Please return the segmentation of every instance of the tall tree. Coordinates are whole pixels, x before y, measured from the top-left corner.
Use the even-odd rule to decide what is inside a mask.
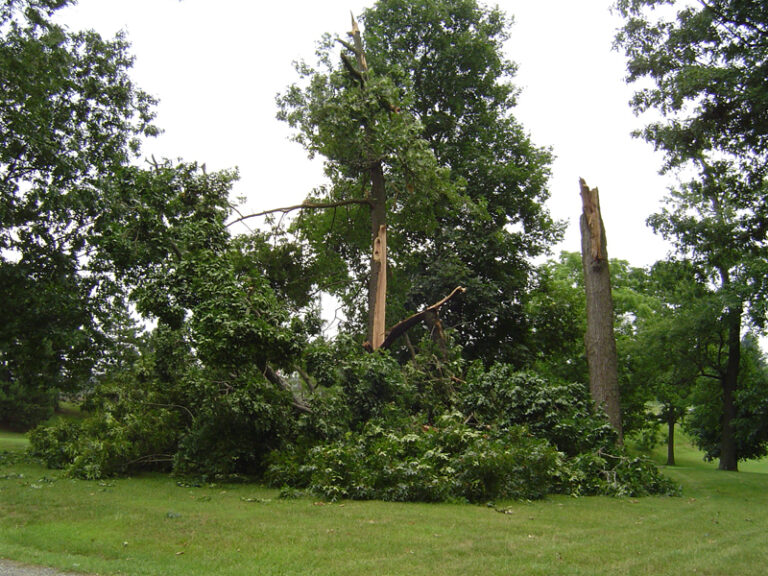
[[[318,281],[320,287],[335,293],[344,300],[351,321],[367,325],[368,340],[375,349],[384,339],[383,321],[404,316],[400,310],[384,315],[382,302],[386,288],[387,254],[396,262],[413,247],[407,247],[427,235],[435,220],[434,212],[462,203],[461,193],[449,182],[420,133],[421,128],[406,104],[408,97],[388,79],[367,66],[370,50],[365,50],[359,31],[353,19],[352,44],[326,36],[320,48],[319,70],[302,64],[296,69],[307,82],[291,86],[278,100],[280,111],[278,116],[297,130],[295,139],[306,147],[311,156],[317,153],[324,155],[331,187],[318,189],[303,207],[326,208],[320,211],[304,210],[292,228],[314,251],[317,259],[323,262],[324,274]],[[361,286],[368,284],[368,298],[361,298]],[[342,52],[336,56],[337,44],[342,44]]]
[[[637,91],[632,104],[639,113],[655,108],[663,116],[639,134],[665,153],[664,170],[679,170],[685,181],[669,196],[669,207],[649,220],[654,228],[666,237],[675,241],[679,252],[689,257],[702,272],[702,281],[714,283],[721,301],[718,314],[727,324],[727,364],[721,379],[722,403],[720,469],[736,471],[739,457],[732,424],[736,415],[735,399],[739,381],[742,323],[748,319],[763,326],[766,312],[765,256],[768,221],[765,207],[768,146],[768,88],[764,81],[768,64],[768,5],[764,2],[742,2],[738,0],[710,0],[680,7],[675,11],[654,11],[660,5],[675,5],[674,0],[620,0],[616,5],[627,21],[617,40],[628,56],[628,81],[651,80],[653,86]]]
[[[511,20],[499,9],[482,7],[476,0],[380,0],[363,15],[371,68],[390,77],[403,92],[409,94],[408,109],[423,126],[423,135],[439,164],[449,168],[452,183],[464,191],[466,202],[435,213],[436,223],[428,230],[429,236],[414,235],[394,277],[396,296],[409,310],[427,302],[434,302],[458,284],[467,287],[466,293],[444,316],[469,357],[520,364],[525,353],[520,344],[527,329],[522,304],[531,281],[531,258],[542,255],[559,238],[560,229],[547,212],[550,151],[536,146],[513,114],[518,91],[512,82],[517,67],[505,57],[504,44],[509,37]]]
[[[458,2],[379,2],[364,14],[366,56],[369,67],[367,114],[376,113],[361,126],[363,106],[342,99],[342,81],[355,85],[354,79],[343,80],[345,68],[337,62],[330,37],[321,45],[321,69],[299,67],[305,86],[294,86],[280,98],[281,116],[300,130],[297,137],[311,152],[325,155],[332,187],[318,190],[314,199],[328,202],[365,197],[367,187],[359,180],[361,160],[353,156],[372,143],[360,141],[360,135],[375,130],[387,181],[388,315],[389,323],[446,296],[459,284],[468,288],[462,298],[450,305],[444,318],[470,356],[491,360],[520,360],[518,346],[525,329],[522,300],[530,275],[529,258],[544,252],[560,233],[544,207],[550,152],[535,147],[511,114],[517,91],[510,82],[515,67],[502,56],[509,23],[500,11],[480,8],[474,0]],[[366,315],[359,289],[369,278],[361,250],[362,231],[358,219],[367,207],[352,206],[322,214],[302,214],[294,228],[335,273],[326,276],[327,286],[344,300],[349,321],[359,327]],[[382,98],[401,109],[396,115],[381,106]],[[426,318],[439,330],[436,316]]]
[[[127,73],[133,63],[122,35],[107,41],[94,32],[72,32],[52,22],[54,12],[74,2],[67,0],[7,0],[0,5],[0,210],[0,291],[3,295],[0,330],[0,421],[14,421],[25,412],[19,408],[29,401],[38,406],[33,416],[15,424],[29,425],[44,416],[57,389],[71,387],[83,381],[111,305],[116,303],[109,276],[88,269],[90,228],[103,207],[98,181],[137,155],[141,137],[156,132],[151,123],[153,100],[134,86]]]

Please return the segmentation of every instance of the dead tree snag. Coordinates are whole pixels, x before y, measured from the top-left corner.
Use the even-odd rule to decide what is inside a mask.
[[[589,379],[591,395],[597,407],[605,411],[611,424],[622,440],[622,429],[618,380],[618,363],[613,322],[613,306],[605,231],[601,215],[598,188],[590,189],[584,180],[580,178],[580,183],[583,211],[580,221],[582,244],[582,259],[585,283],[587,320],[587,330],[585,336],[586,351],[589,370]]]

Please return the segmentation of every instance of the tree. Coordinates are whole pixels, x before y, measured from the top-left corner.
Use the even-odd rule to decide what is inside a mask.
[[[280,97],[281,116],[298,130],[297,139],[312,153],[324,154],[331,187],[318,190],[314,201],[327,204],[366,197],[360,153],[375,142],[386,174],[389,269],[387,314],[390,322],[445,297],[459,284],[468,290],[443,316],[469,355],[488,359],[514,358],[513,349],[525,330],[521,301],[531,273],[527,258],[541,253],[559,233],[543,206],[550,153],[534,147],[510,114],[516,89],[509,83],[514,67],[500,56],[507,24],[500,12],[480,9],[474,1],[461,2],[380,2],[364,14],[366,56],[369,67],[367,109],[346,98],[356,94],[357,81],[348,74],[349,66],[334,62],[334,43],[328,37],[321,46],[320,70],[299,66],[304,86],[295,85]],[[363,250],[369,250],[360,222],[367,207],[351,205],[323,213],[302,213],[293,229],[327,264],[326,287],[344,300],[350,325],[360,327],[367,309],[358,289],[370,278]],[[368,115],[363,129],[361,111]],[[460,50],[450,47],[461,39]],[[400,109],[394,115],[390,104]]]
[[[733,423],[733,434],[737,452],[740,460],[764,458],[768,452],[768,367],[765,356],[760,350],[757,339],[754,334],[746,334],[742,341],[740,377],[734,400],[735,412]],[[705,454],[706,460],[712,460],[720,457],[722,429],[722,390],[717,379],[702,379],[693,391],[692,400],[693,407],[685,422],[685,428]]]
[[[0,127],[0,290],[4,295],[0,314],[5,319],[0,328],[0,421],[26,427],[42,419],[51,409],[57,390],[71,390],[82,384],[91,367],[112,305],[119,305],[109,277],[89,268],[91,227],[104,206],[98,180],[137,155],[141,137],[155,133],[152,123],[152,99],[134,86],[127,74],[132,62],[123,36],[107,41],[94,32],[73,33],[52,22],[52,13],[72,3],[68,0],[8,0],[0,5]]]
[[[327,36],[320,49],[320,72],[303,64],[296,69],[307,81],[305,86],[295,85],[278,98],[280,108],[279,117],[297,130],[295,138],[313,155],[320,152],[326,159],[326,171],[332,182],[330,190],[320,189],[303,207],[329,208],[327,210],[302,212],[293,228],[301,239],[313,247],[315,256],[322,264],[324,278],[317,283],[342,298],[349,309],[358,309],[367,320],[368,342],[380,345],[384,335],[380,330],[374,333],[378,295],[386,289],[386,254],[392,252],[395,260],[408,234],[426,224],[417,224],[420,215],[428,226],[432,219],[424,213],[453,193],[446,184],[446,179],[419,133],[419,127],[412,115],[402,109],[403,96],[389,79],[368,69],[359,31],[352,32],[355,44],[342,43],[354,60],[346,53],[342,53],[338,63],[333,62],[332,54],[337,43]],[[395,227],[387,224],[387,220],[399,213],[401,226]],[[360,286],[368,283],[368,298],[360,298]],[[351,286],[347,279],[354,276],[359,282]],[[405,218],[411,223],[410,228],[401,225]],[[344,216],[337,218],[339,209],[344,209]],[[350,314],[355,321],[360,317]]]
[[[444,314],[444,323],[452,328],[467,357],[521,364],[524,352],[519,345],[528,329],[522,306],[531,280],[531,259],[544,253],[560,238],[561,227],[553,222],[545,206],[551,153],[535,145],[513,114],[518,90],[512,83],[516,66],[504,57],[504,44],[510,33],[510,21],[499,8],[485,8],[473,0],[448,1],[416,0],[381,0],[363,14],[371,67],[392,79],[401,90],[411,96],[408,107],[424,128],[422,134],[440,165],[449,168],[451,183],[463,190],[462,202],[435,213],[436,221],[426,236],[414,234],[395,274],[396,297],[406,309],[417,308],[423,302],[435,302],[459,283],[468,292]]]
[[[712,294],[698,281],[691,265],[687,262],[670,260],[658,262],[648,271],[645,285],[647,312],[637,316],[636,329],[627,348],[631,377],[636,383],[644,402],[656,402],[661,409],[646,423],[650,424],[657,419],[667,427],[667,465],[675,465],[675,427],[687,415],[692,403],[692,393],[702,380],[711,377],[712,364],[719,356],[710,354],[710,343],[718,340],[721,333],[719,327],[710,325],[709,304]]]
[[[720,469],[735,471],[740,457],[734,437],[735,401],[739,383],[742,323],[748,319],[761,327],[765,319],[765,258],[767,221],[765,212],[768,93],[764,80],[768,56],[768,6],[736,1],[704,1],[678,9],[675,20],[653,11],[660,3],[652,0],[620,0],[616,5],[627,21],[616,42],[628,53],[628,81],[650,79],[654,86],[637,91],[632,103],[638,113],[656,108],[664,117],[638,133],[665,153],[664,170],[676,170],[688,180],[671,192],[667,209],[649,219],[655,230],[675,242],[679,252],[691,259],[701,273],[701,281],[715,285],[720,302],[715,314],[727,324],[727,363],[720,382],[723,406],[721,425]],[[671,0],[660,4],[675,5]]]
[[[149,467],[210,474],[254,473],[264,469],[267,453],[280,445],[293,423],[292,412],[308,412],[305,402],[280,374],[281,368],[292,372],[313,323],[291,315],[263,272],[274,264],[254,237],[231,237],[225,224],[230,215],[229,198],[236,171],[209,172],[196,164],[161,162],[146,168],[124,166],[102,184],[109,208],[93,225],[91,242],[99,249],[92,265],[108,267],[115,275],[115,282],[135,306],[135,312],[155,326],[135,342],[135,354],[100,374],[86,400],[90,415],[80,426],[38,433],[35,447],[46,454],[52,443],[68,442],[70,454],[77,454],[72,471],[80,476],[93,477]]]

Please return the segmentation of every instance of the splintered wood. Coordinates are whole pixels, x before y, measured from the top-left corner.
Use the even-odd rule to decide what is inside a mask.
[[[598,188],[590,189],[582,177],[580,183],[583,211],[589,232],[590,242],[590,255],[594,261],[599,261],[604,259],[602,241],[602,230]]]
[[[381,346],[386,337],[386,303],[387,281],[387,256],[386,225],[380,225],[377,236],[374,241],[373,246],[373,267],[377,268],[377,283],[375,295],[375,300],[372,335],[372,348],[375,350]]]

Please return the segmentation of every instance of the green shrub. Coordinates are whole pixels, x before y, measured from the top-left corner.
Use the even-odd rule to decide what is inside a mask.
[[[416,420],[396,421],[370,420],[359,433],[350,431],[340,440],[316,446],[309,451],[305,463],[284,457],[270,469],[270,479],[275,485],[288,484],[304,488],[317,495],[333,500],[341,498],[401,501],[442,501],[459,500],[479,502],[499,498],[537,499],[548,492],[559,463],[559,455],[546,441],[532,437],[524,428],[516,427],[499,436],[494,436],[465,424],[463,415],[451,413],[441,417],[434,426]]]
[[[560,451],[571,456],[600,447],[605,447],[616,444],[616,435],[603,414],[596,414],[587,387],[579,383],[552,382],[531,374],[516,371],[509,365],[494,365],[487,371],[477,364],[471,368],[459,393],[462,411],[473,416],[480,424],[505,427],[524,424],[535,436],[546,439]]]

